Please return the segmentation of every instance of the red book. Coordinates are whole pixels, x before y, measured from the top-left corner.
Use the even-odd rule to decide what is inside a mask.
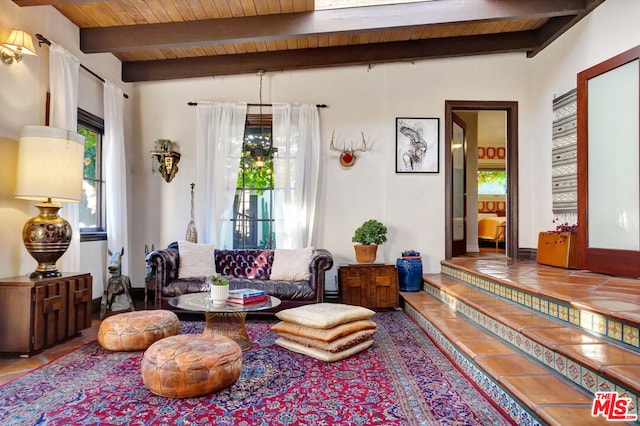
[[[259,295],[250,297],[242,298],[233,298],[231,297],[227,300],[232,303],[247,305],[245,304],[252,304],[265,302],[270,299],[269,298],[269,297],[266,293],[265,295]]]

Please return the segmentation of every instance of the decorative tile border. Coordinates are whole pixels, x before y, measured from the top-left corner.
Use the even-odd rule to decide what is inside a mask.
[[[618,393],[632,399],[633,411],[640,416],[637,406],[640,396],[613,382],[590,369],[572,361],[568,358],[536,342],[489,316],[468,305],[425,281],[423,285],[424,291],[467,318],[504,341],[510,344],[525,354],[542,363],[548,368],[556,371],[587,391],[593,394],[598,391],[615,389]],[[562,315],[558,308],[558,316]],[[569,309],[565,309],[568,317]],[[407,308],[414,309],[407,304]]]
[[[408,315],[415,319],[422,328],[431,338],[478,387],[486,395],[504,412],[517,424],[522,425],[536,426],[541,424],[536,417],[523,406],[496,382],[477,366],[449,340],[430,322],[410,305],[407,304],[405,310]]]
[[[569,325],[576,326],[599,335],[632,350],[640,352],[640,330],[636,325],[630,324],[592,312],[578,308],[564,302],[529,293],[506,285],[498,281],[485,278],[466,271],[454,268],[449,265],[442,265],[441,269],[443,274],[471,285],[507,300],[511,301],[557,320],[565,322]]]

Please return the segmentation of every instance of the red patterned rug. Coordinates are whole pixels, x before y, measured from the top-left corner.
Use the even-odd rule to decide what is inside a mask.
[[[276,320],[249,320],[247,326],[254,345],[244,353],[241,377],[234,385],[215,394],[190,399],[171,399],[153,395],[143,384],[140,372],[142,353],[108,352],[93,342],[0,388],[0,424],[25,425],[301,425],[509,425],[510,421],[469,383],[413,321],[401,311],[377,313],[373,319],[378,325],[372,347],[348,359],[334,363],[326,363],[289,351],[274,344],[276,335],[268,329]],[[200,333],[203,327],[203,322],[182,321],[181,333]]]

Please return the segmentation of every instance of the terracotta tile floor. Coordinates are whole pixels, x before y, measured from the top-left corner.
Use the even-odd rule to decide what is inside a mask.
[[[408,299],[415,309],[435,325],[467,355],[489,371],[506,388],[527,403],[534,412],[550,425],[576,425],[607,424],[603,417],[593,418],[590,413],[592,398],[570,383],[564,383],[551,371],[542,368],[510,348],[478,338],[468,340],[457,337],[474,335],[468,329],[464,329],[457,318],[443,315],[440,310],[450,310],[443,303],[439,306],[430,302],[426,294],[411,293]],[[543,295],[589,311],[598,312],[614,317],[624,318],[627,322],[638,324],[640,319],[640,280],[614,277],[606,275],[539,265],[533,261],[514,261],[504,258],[476,256],[453,259],[447,263],[469,271],[478,271],[490,278],[495,278],[533,294]],[[467,287],[465,292],[455,280],[437,274],[429,277],[430,284],[440,288],[446,287],[447,294],[459,294],[467,303],[521,331],[525,335],[545,343],[562,354],[578,360],[596,371],[605,372],[630,389],[636,389],[640,379],[639,353],[622,349],[599,338],[530,313],[526,308],[515,308],[512,304],[492,302],[482,291]],[[456,327],[447,329],[448,322]]]
[[[80,336],[71,339],[29,357],[22,357],[3,355],[0,359],[0,385],[4,384],[60,357],[96,339],[100,321],[99,319],[93,319],[91,327],[82,331]]]
[[[578,307],[622,318],[629,322],[640,325],[640,280],[636,279],[616,277],[584,271],[552,267],[538,264],[534,261],[526,260],[513,261],[508,259],[473,257],[454,258],[450,262],[464,269],[474,270],[491,277],[497,278],[532,293],[556,299]]]

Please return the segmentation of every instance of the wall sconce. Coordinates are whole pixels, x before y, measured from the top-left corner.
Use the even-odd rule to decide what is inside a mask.
[[[155,157],[158,162],[158,170],[166,182],[170,182],[178,172],[178,167],[177,165],[181,157],[180,153],[174,151],[174,143],[167,139],[160,139],[155,142],[154,150],[150,152],[152,158]],[[152,159],[152,173],[156,171]]]
[[[20,62],[24,54],[31,55],[36,55],[31,35],[21,30],[13,29],[5,42],[0,46],[2,63],[11,64],[15,61]]]

